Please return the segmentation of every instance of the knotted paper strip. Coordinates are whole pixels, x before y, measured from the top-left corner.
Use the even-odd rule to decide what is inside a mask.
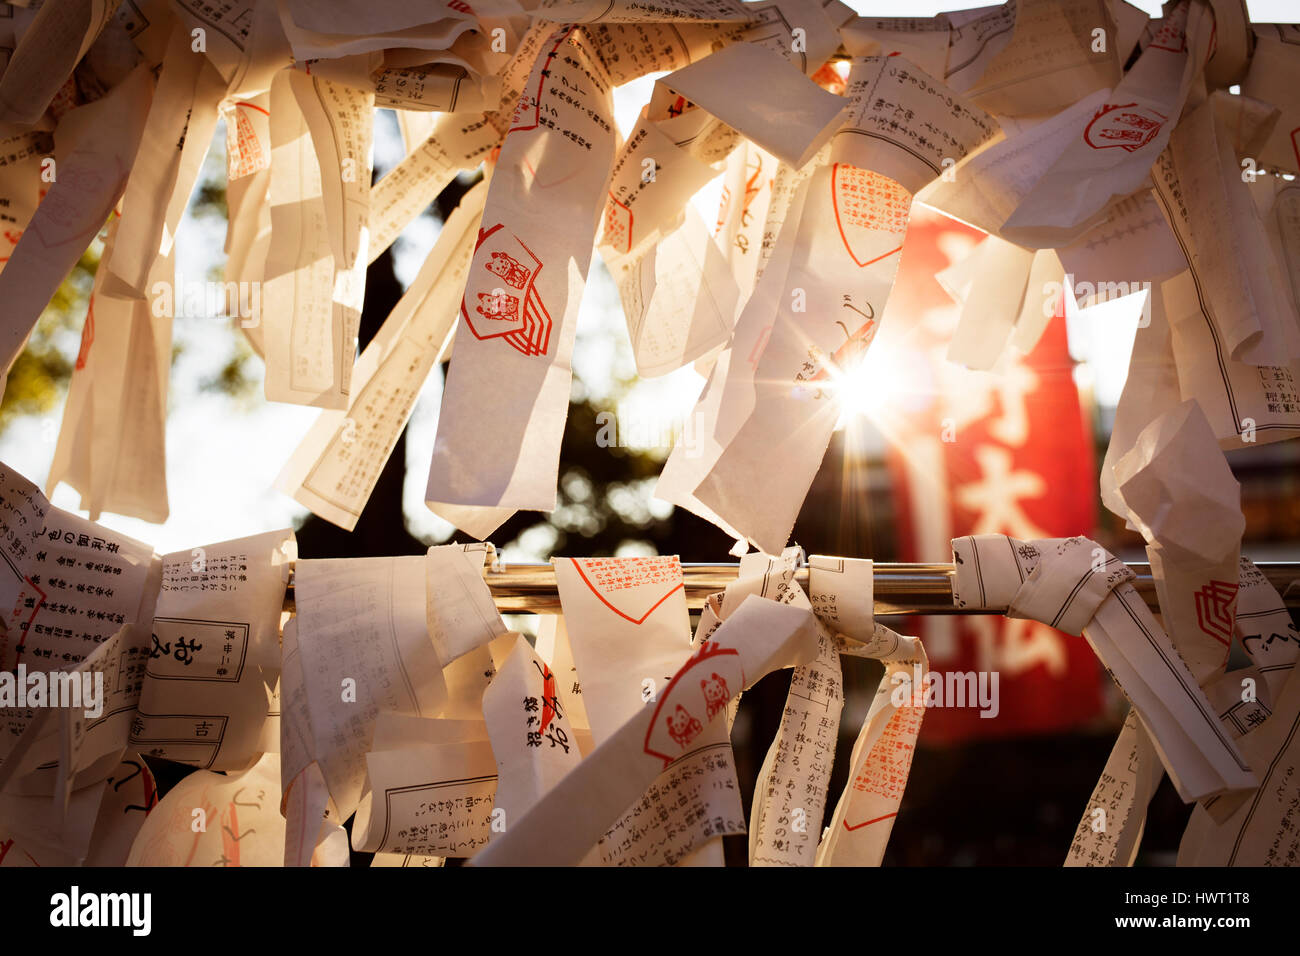
[[[684,655],[691,651],[691,637],[680,564],[675,557],[554,559],[556,582],[564,612],[565,627],[582,688],[583,706],[597,745],[604,743],[637,714],[662,700]],[[639,800],[635,801],[599,841],[600,863],[623,865],[655,865],[685,862],[722,865],[720,836],[742,831],[744,818],[726,722],[710,721],[736,690],[724,673],[701,672],[699,688],[707,700],[707,713],[685,716],[667,711],[676,720],[671,733],[683,745]]]
[[[578,862],[617,818],[703,732],[704,722],[719,720],[729,699],[777,667],[794,666],[814,659],[816,652],[816,621],[809,611],[751,596],[681,666],[653,706],[643,706],[525,814],[474,859],[476,865],[570,865]],[[721,708],[711,688],[727,687]]]
[[[1219,793],[1254,788],[1256,779],[1194,677],[1131,583],[1133,573],[1111,554],[1085,538],[1053,539],[1025,543],[996,534],[954,539],[954,603],[959,607],[1007,608],[1008,616],[1033,619],[1076,635],[1082,633],[1135,708],[1155,744],[1172,781],[1186,803]]]
[[[818,622],[818,655],[814,661],[794,668],[782,718],[757,777],[749,830],[749,858],[751,866],[812,866],[815,862],[820,823],[823,818],[844,699],[838,646],[820,618]],[[793,581],[801,549],[789,548],[778,558],[760,554],[743,556],[737,582],[758,577],[773,600],[799,607],[813,608],[807,594]],[[727,593],[728,604],[735,597]]]
[[[902,800],[926,704],[928,660],[918,638],[902,636],[882,625],[875,624],[869,639],[844,652],[883,661],[885,669],[851,753],[848,781],[817,851],[817,866],[880,866]]]

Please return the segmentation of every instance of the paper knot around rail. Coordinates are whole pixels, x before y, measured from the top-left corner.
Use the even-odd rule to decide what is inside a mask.
[[[1135,579],[1134,572],[1097,543],[1084,537],[1024,541],[999,534],[982,534],[952,540],[955,570],[953,585],[954,605],[961,608],[1004,609],[1008,617],[1036,620],[1078,637],[1107,597],[1118,585]]]

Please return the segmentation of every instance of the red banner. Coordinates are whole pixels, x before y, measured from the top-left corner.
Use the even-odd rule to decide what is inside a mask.
[[[1025,539],[1091,534],[1096,520],[1094,451],[1068,354],[1064,317],[1053,318],[1033,352],[1021,356],[1009,348],[993,372],[969,370],[947,361],[946,352],[961,311],[933,277],[972,250],[984,234],[917,205],[907,234],[900,269],[875,348],[879,359],[907,372],[897,399],[880,419],[889,421],[887,458],[896,495],[902,561],[950,562],[952,538],[975,533],[1002,533]],[[1101,713],[1100,666],[1085,641],[1038,623],[991,616],[957,616],[917,621],[933,670],[997,674],[997,707],[945,706],[927,710],[924,737],[931,742],[1061,731],[1077,727]]]

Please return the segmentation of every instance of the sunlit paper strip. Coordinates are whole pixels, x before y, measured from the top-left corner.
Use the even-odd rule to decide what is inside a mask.
[[[588,38],[576,27],[556,29],[538,57],[506,138],[491,186],[460,314],[460,322],[440,414],[426,497],[431,509],[475,537],[485,538],[516,509],[549,511],[554,507],[561,437],[568,407],[576,317],[615,143],[610,86]]]
[[[731,697],[778,667],[793,666],[811,660],[816,654],[815,619],[809,611],[751,596],[683,664],[654,707],[643,707],[551,790],[535,806],[473,860],[472,865],[569,865],[579,861],[624,809],[629,806],[683,749],[669,734],[668,716],[680,706],[703,721],[707,715],[706,699],[698,680],[714,671],[723,675]],[[713,719],[725,721],[725,708],[715,709]]]
[[[978,535],[954,540],[954,604],[959,607],[1008,606],[1008,616],[1034,619],[1074,635],[1082,633],[1141,716],[1180,795],[1187,802],[1223,792],[1248,789],[1256,785],[1256,777],[1220,723],[1217,715],[1187,666],[1130,582],[1134,574],[1119,560],[1084,537],[1023,542],[1000,535]]]

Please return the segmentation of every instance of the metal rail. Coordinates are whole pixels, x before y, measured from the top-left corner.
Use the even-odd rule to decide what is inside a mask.
[[[953,564],[875,563],[873,588],[876,614],[882,616],[917,614],[930,615],[965,614],[1000,614],[1004,609],[959,609],[952,605]],[[502,613],[559,613],[560,607],[554,572],[550,564],[512,564],[484,569],[484,576]],[[695,564],[683,563],[682,567],[688,608],[695,609],[702,607],[708,595],[720,591],[737,577],[737,563]],[[1270,562],[1257,565],[1283,597],[1289,609],[1300,609],[1300,562]],[[1128,566],[1136,573],[1135,588],[1153,610],[1158,610],[1155,588],[1149,565],[1134,563]],[[292,571],[285,601],[286,610],[294,607]],[[808,567],[796,570],[796,578],[802,586],[807,586]]]

